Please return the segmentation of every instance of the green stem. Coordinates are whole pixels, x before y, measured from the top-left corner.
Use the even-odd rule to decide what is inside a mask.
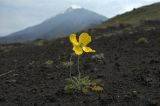
[[[77,59],[78,67],[78,74],[79,80],[81,78],[80,67],[80,63],[79,59],[80,61],[80,56],[78,56],[78,61]]]

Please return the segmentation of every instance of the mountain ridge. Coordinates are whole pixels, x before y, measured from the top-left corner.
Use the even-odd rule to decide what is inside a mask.
[[[93,27],[103,22],[107,19],[106,17],[92,11],[82,8],[78,8],[74,9],[72,7],[67,9],[73,9],[70,12],[67,10],[63,13],[57,15],[48,19],[37,25],[29,27],[25,29],[11,34],[5,37],[1,37],[0,40],[1,43],[5,43],[20,42],[31,41],[37,39],[47,39],[61,37],[65,36],[69,34],[83,30],[89,28]]]

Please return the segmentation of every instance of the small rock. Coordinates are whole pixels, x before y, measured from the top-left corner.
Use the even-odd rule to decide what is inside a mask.
[[[143,61],[140,63],[144,64],[147,62]]]
[[[35,94],[37,91],[36,87],[35,89],[34,87],[32,90],[31,88],[31,93]]]
[[[124,94],[124,100],[129,101],[127,100],[131,99],[131,96],[126,94],[125,96]]]
[[[16,77],[20,74],[13,74],[14,77]]]
[[[145,82],[151,84],[151,82],[154,80],[152,78],[148,77],[146,77],[145,80]]]
[[[60,89],[54,94],[58,97],[64,96],[65,92],[64,89]]]
[[[150,99],[146,102],[148,102],[148,106],[158,106],[158,101],[156,100],[150,100]]]
[[[132,91],[132,95],[136,97],[138,96],[138,95],[137,91]]]
[[[150,60],[151,61],[148,63],[152,64],[156,64],[160,62],[157,60]]]
[[[24,67],[25,66],[21,65],[16,68],[18,69],[23,69]]]
[[[7,101],[6,100],[4,97],[0,97],[0,103],[3,102]]]
[[[94,62],[100,64],[104,64],[102,65],[106,64],[104,54],[102,53],[98,54],[96,54],[91,57],[91,58]]]
[[[34,106],[38,106],[37,103],[34,103]]]
[[[103,60],[105,58],[103,53],[99,53],[101,54],[96,54],[92,56],[93,61],[95,59]]]
[[[101,106],[105,106],[108,102],[107,100],[103,99],[101,99],[100,102]]]
[[[103,74],[99,74],[98,73],[97,78],[104,78],[106,76]]]
[[[128,74],[125,74],[124,72],[123,77],[128,77]]]
[[[10,80],[7,80],[6,83],[16,83],[16,80],[14,79]]]
[[[98,71],[98,69],[97,68],[94,68],[89,71],[92,73],[96,71]]]
[[[32,65],[36,62],[34,61],[32,61],[28,64],[31,65]]]
[[[118,60],[120,58],[117,56],[116,55],[115,60]]]
[[[58,102],[57,106],[61,106],[60,102],[59,104]]]
[[[98,71],[99,69],[95,67],[93,70],[94,71]]]
[[[43,71],[43,69],[48,69],[48,67],[46,66],[42,66],[40,67]]]
[[[116,68],[117,67],[120,67],[120,64],[119,63],[115,63]]]
[[[33,69],[33,66],[28,66],[28,69],[31,69],[29,70]]]
[[[46,95],[48,96],[45,96],[47,101],[52,103],[55,102],[56,102],[56,98],[50,95]]]

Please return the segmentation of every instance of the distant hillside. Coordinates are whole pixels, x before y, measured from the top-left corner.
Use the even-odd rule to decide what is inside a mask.
[[[118,15],[108,20],[99,26],[97,27],[102,28],[118,24],[123,23],[131,24],[133,25],[137,25],[141,22],[139,21],[148,20],[160,20],[160,2],[158,3],[157,3],[150,5],[142,7],[137,9],[133,9],[132,11],[124,13],[125,14],[119,15]]]
[[[70,7],[63,13],[51,18],[47,20],[42,23],[35,26],[31,27],[25,29],[14,33],[8,36],[0,38],[0,43],[4,43],[19,42],[31,41],[37,39],[47,39],[59,37],[65,36],[74,32],[77,32],[85,29],[94,27],[103,22],[107,19],[105,16],[100,15],[96,13],[83,8],[76,8]]]

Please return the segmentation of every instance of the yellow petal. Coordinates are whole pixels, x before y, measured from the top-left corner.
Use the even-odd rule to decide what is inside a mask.
[[[73,46],[73,51],[74,51],[76,55],[81,55],[83,52],[82,48],[76,45]]]
[[[70,36],[70,40],[72,44],[77,45],[78,45],[77,38],[76,40],[76,35],[75,34],[71,34]]]
[[[87,46],[83,47],[83,50],[86,52],[97,52],[89,47],[85,47]]]
[[[79,42],[81,45],[82,43],[84,47],[85,46],[91,42],[91,36],[87,33],[82,33],[79,37]]]

